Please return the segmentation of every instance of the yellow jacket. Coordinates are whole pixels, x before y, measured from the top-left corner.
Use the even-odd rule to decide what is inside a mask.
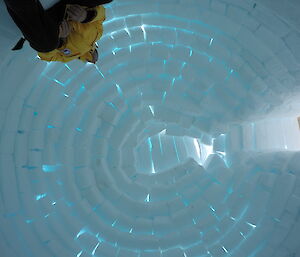
[[[102,23],[105,19],[105,8],[102,6],[98,6],[92,9],[97,11],[96,17],[91,21],[87,23],[82,23],[71,21],[69,21],[72,31],[67,38],[65,43],[61,47],[50,52],[44,53],[38,52],[38,56],[43,60],[48,61],[53,61],[68,62],[75,59],[79,59],[85,62],[93,60],[92,59],[91,51],[92,53],[96,47],[95,42],[101,38],[103,31]]]

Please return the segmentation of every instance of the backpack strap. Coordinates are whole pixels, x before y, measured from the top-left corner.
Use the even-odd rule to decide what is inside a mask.
[[[11,50],[14,51],[22,49],[24,44],[26,40],[26,39],[22,37],[17,43]]]

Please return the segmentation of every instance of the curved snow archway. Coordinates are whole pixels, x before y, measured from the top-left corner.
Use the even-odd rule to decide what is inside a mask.
[[[295,1],[192,0],[169,0],[159,1],[133,0],[116,0],[108,5],[103,37],[99,42],[100,60],[97,66],[74,61],[67,64],[42,62],[26,44],[21,52],[9,51],[21,34],[1,7],[0,70],[0,248],[2,257],[70,257],[102,256],[107,257],[211,257],[228,256],[291,257],[300,255],[298,239],[300,231],[299,209],[300,203],[300,144],[298,120],[299,110],[300,61],[299,4]],[[42,1],[46,8],[54,2]]]

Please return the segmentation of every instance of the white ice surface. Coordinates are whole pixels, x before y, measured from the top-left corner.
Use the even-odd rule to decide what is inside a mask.
[[[107,12],[103,36],[99,42],[100,59],[97,65],[86,64],[76,61],[66,64],[41,62],[27,43],[21,51],[15,52],[10,51],[21,35],[6,12],[4,2],[0,3],[0,218],[0,257],[7,257],[104,257],[222,257],[300,257],[299,239],[300,229],[300,149],[299,123],[300,49],[299,17],[300,7],[298,1],[260,0],[165,0],[161,1],[131,0],[116,0],[106,6]],[[57,1],[43,0],[45,10]]]

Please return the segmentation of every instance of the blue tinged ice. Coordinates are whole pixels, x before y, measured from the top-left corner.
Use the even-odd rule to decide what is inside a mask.
[[[148,141],[149,151],[152,152],[152,148],[153,148],[152,144],[151,139],[149,136],[147,140]]]
[[[25,168],[29,170],[33,170],[37,168],[36,166],[23,165],[22,168]]]
[[[46,197],[47,195],[47,193],[42,194],[36,195],[35,199],[37,200],[37,201]]]
[[[78,233],[76,236],[77,239],[82,235],[88,231],[84,228],[82,228]]]
[[[254,229],[255,227],[256,229],[256,225],[252,224],[253,223],[245,222]]]
[[[124,95],[123,94],[122,90],[118,84],[115,84],[115,85],[120,96]]]
[[[226,155],[226,152],[218,151],[215,152],[219,154],[223,157],[227,156]]]
[[[115,110],[117,110],[116,104],[115,106],[112,102],[107,102],[107,104],[113,108]]]
[[[154,107],[149,105],[149,108],[153,116],[154,116]]]
[[[56,79],[54,79],[54,83],[55,82],[60,85],[64,87],[65,87],[65,84]]]
[[[129,31],[127,27],[124,29],[129,36],[130,38],[131,36],[130,31]]]
[[[162,135],[166,135],[166,129],[163,130],[158,134]]]
[[[208,157],[209,155],[213,154],[213,145],[211,145],[201,144],[201,150],[202,160],[205,161]]]
[[[152,157],[152,152],[151,154],[151,173],[154,174],[156,173],[154,166],[153,158]]]
[[[233,188],[231,187],[230,186],[227,190],[228,195],[229,194],[232,194],[233,192]]]
[[[97,65],[95,65],[95,67],[98,73],[104,78],[104,77],[103,73],[102,73]]]
[[[96,251],[100,244],[100,243],[99,241],[93,250],[92,253],[93,257],[94,256]]]
[[[171,86],[174,87],[175,82],[176,78],[174,78],[173,77]]]
[[[57,184],[62,186],[63,184],[64,183],[60,180],[57,180],[56,182]]]
[[[102,237],[101,237],[99,233],[97,233],[96,236],[97,239],[100,243],[105,241],[106,240]]]
[[[145,200],[145,202],[150,202],[150,194],[148,194]]]
[[[245,235],[241,232],[240,231],[240,235],[245,239],[246,239]]]
[[[117,221],[116,219],[112,224],[111,226],[114,227]]]
[[[199,158],[201,157],[200,152],[200,146],[198,141],[195,137],[193,140],[196,151]]]
[[[177,147],[174,135],[173,137],[173,141],[176,154],[177,159],[180,164],[180,161]]]
[[[141,27],[142,30],[143,32],[145,42],[147,38],[145,29],[145,25],[143,24]]]
[[[161,138],[162,133],[160,132],[158,135],[159,144],[160,146],[160,150],[161,154],[163,154],[163,150]],[[166,130],[165,129],[165,131],[166,131]]]
[[[167,93],[166,90],[163,94],[163,98],[162,101],[164,104],[166,97]]]
[[[73,71],[72,70],[68,65],[69,64],[65,64],[65,66],[69,71]]]
[[[228,251],[223,245],[222,248],[224,251],[224,252],[228,253]]]
[[[42,164],[42,170],[47,173],[48,172],[54,172],[58,170],[61,166],[61,164],[52,165],[48,165],[44,164],[43,166]]]

